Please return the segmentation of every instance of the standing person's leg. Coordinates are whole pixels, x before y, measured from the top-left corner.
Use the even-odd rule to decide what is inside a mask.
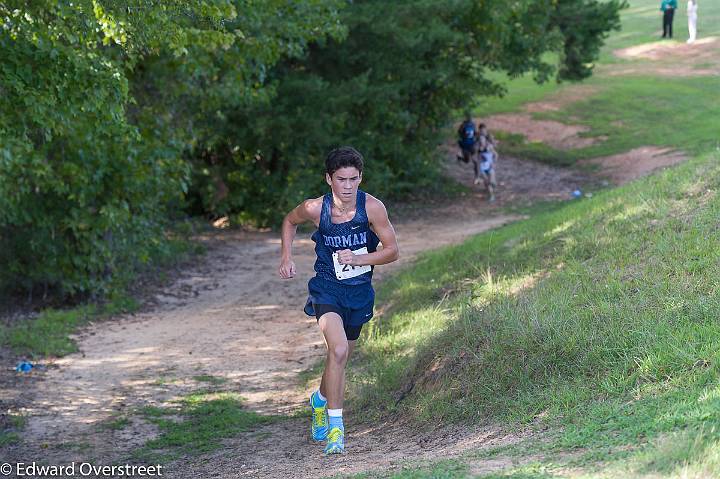
[[[687,43],[692,43],[696,40],[697,30],[697,12],[693,10],[688,13],[688,23],[689,37]]]
[[[663,13],[663,33],[661,37],[666,38],[668,33],[669,17],[669,12],[670,11],[666,10]]]
[[[673,38],[673,27],[674,13],[674,9],[670,9],[669,12],[669,24],[668,28],[669,32],[669,38]]]

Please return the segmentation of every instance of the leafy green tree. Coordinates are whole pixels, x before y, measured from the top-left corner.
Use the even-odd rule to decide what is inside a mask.
[[[189,170],[182,154],[192,147],[199,130],[206,142],[223,113],[221,106],[246,107],[271,97],[272,85],[267,84],[264,72],[282,57],[299,55],[310,43],[330,33],[342,34],[332,2],[300,1],[203,0],[179,1],[37,1],[0,1],[0,289],[31,290],[39,286],[66,294],[101,293],[118,271],[131,271],[162,247],[168,206],[177,205],[188,186]]]
[[[580,80],[589,74],[606,33],[619,27],[619,10],[626,4],[620,0],[519,0],[503,2],[484,0],[413,0],[386,2],[378,0],[354,1],[341,12],[341,22],[348,29],[345,37],[311,45],[305,56],[288,58],[268,72],[269,83],[276,87],[272,101],[225,109],[215,137],[193,153],[195,210],[221,214],[234,213],[240,221],[253,221],[261,225],[275,224],[282,212],[303,198],[322,192],[322,161],[328,149],[341,144],[352,144],[365,154],[370,170],[364,181],[372,191],[385,195],[406,194],[433,187],[439,181],[436,149],[446,133],[445,127],[458,109],[470,107],[477,96],[502,94],[502,86],[490,80],[491,72],[502,71],[514,76],[532,72],[538,81],[546,81],[554,75],[560,80]],[[561,59],[557,65],[548,62],[548,52]]]

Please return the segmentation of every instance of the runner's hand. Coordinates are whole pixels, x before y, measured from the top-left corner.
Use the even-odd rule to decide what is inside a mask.
[[[296,268],[295,263],[291,260],[283,260],[280,265],[278,270],[279,274],[282,279],[289,279],[294,277],[296,273]]]
[[[355,254],[349,249],[344,249],[346,250],[341,250],[337,251],[338,255],[338,262],[341,264],[345,264],[353,266],[357,266],[357,259]]]

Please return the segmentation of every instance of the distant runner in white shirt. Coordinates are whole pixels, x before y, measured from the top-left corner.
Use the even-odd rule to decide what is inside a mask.
[[[478,154],[480,161],[479,166],[483,182],[488,192],[489,196],[488,201],[495,202],[495,193],[497,182],[496,180],[495,165],[498,159],[498,154],[495,148],[495,138],[489,133],[485,124],[481,123],[479,126],[479,141]]]

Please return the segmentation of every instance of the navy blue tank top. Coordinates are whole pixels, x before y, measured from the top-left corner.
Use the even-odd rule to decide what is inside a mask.
[[[356,200],[356,213],[352,220],[338,224],[333,224],[331,220],[331,209],[333,201],[332,193],[326,194],[323,198],[319,227],[312,236],[312,240],[316,243],[315,250],[317,257],[314,267],[316,276],[325,280],[345,285],[357,285],[369,283],[372,277],[372,270],[355,277],[340,280],[336,277],[332,254],[337,251],[346,249],[357,250],[367,246],[368,253],[376,252],[379,242],[379,238],[370,228],[366,208],[366,193],[358,189]]]

